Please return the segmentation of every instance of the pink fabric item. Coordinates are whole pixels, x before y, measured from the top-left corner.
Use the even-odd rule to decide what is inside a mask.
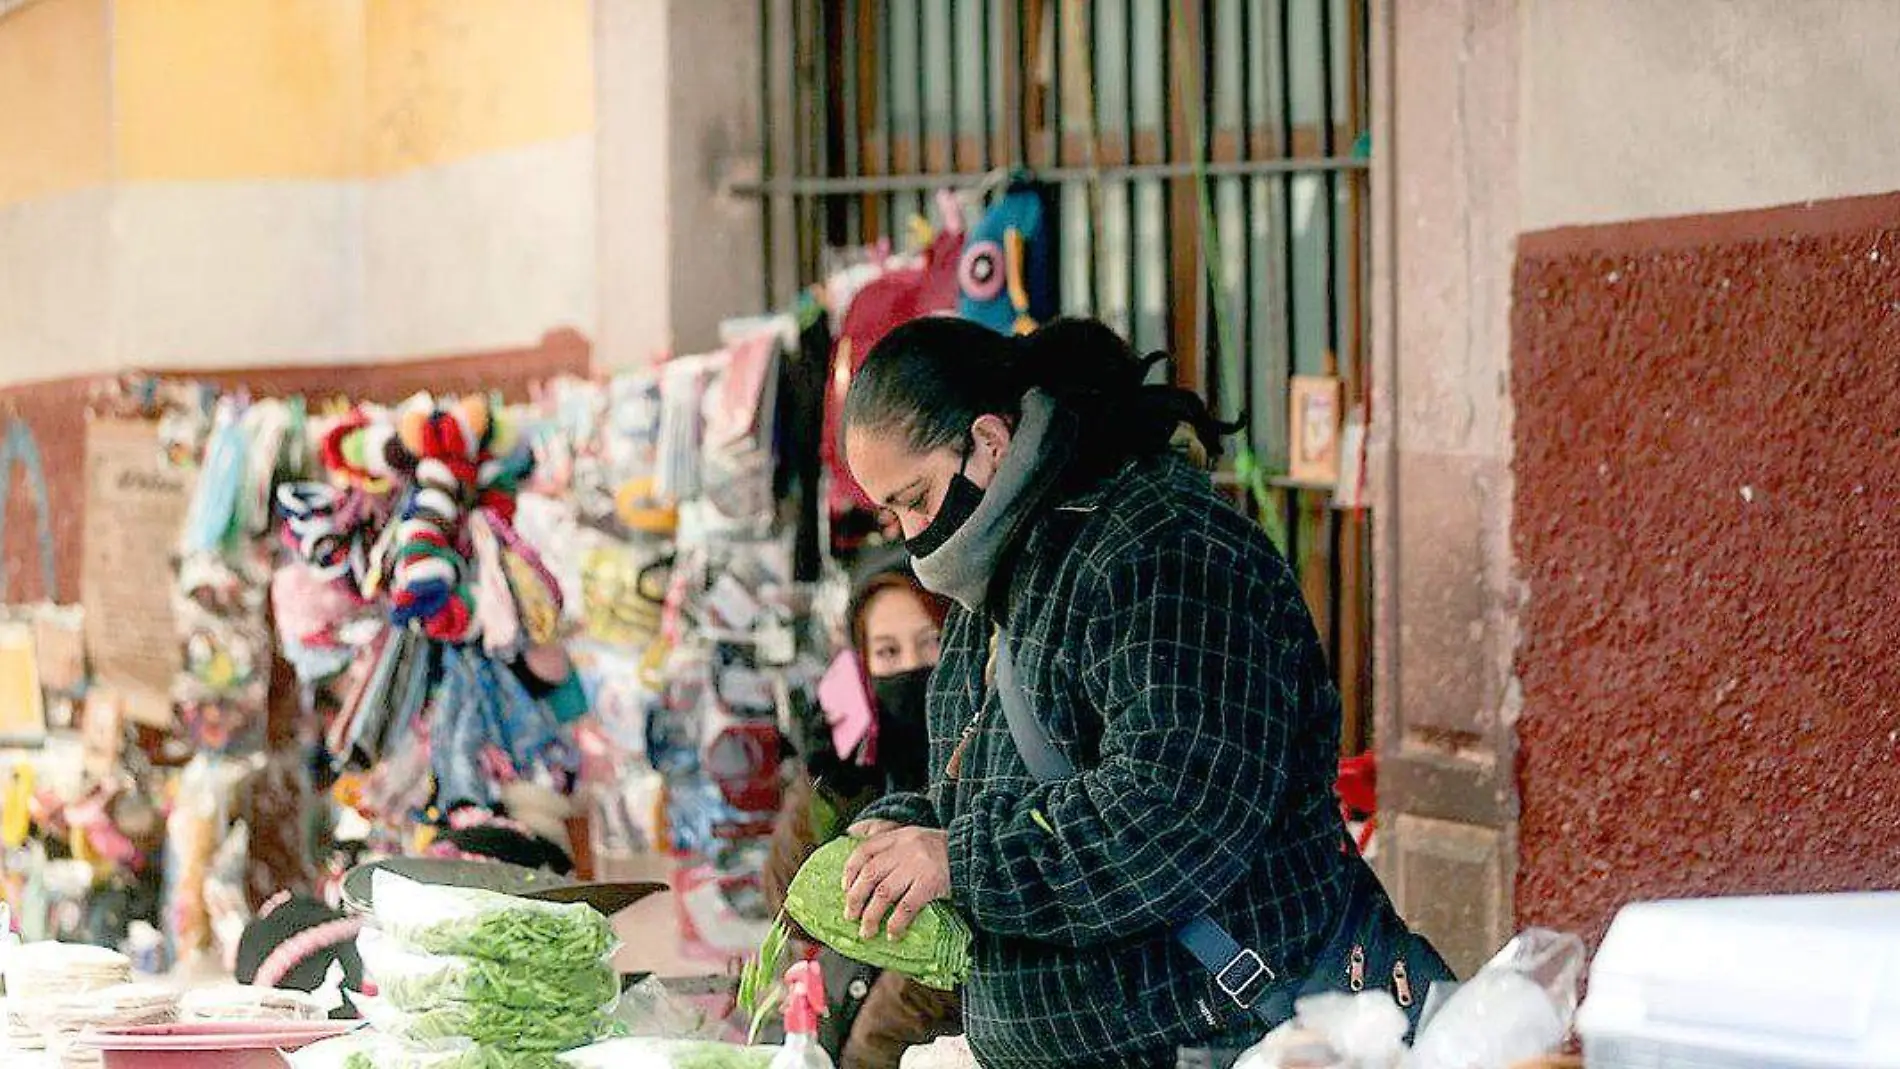
[[[728,349],[729,362],[723,378],[723,387],[708,421],[707,436],[710,445],[727,445],[743,437],[757,426],[766,383],[776,355],[777,335],[769,331],[761,331]]]
[[[868,740],[874,731],[875,719],[871,696],[867,691],[864,672],[856,651],[847,650],[840,653],[820,681],[817,694],[831,732],[835,751],[842,757],[853,755]]]
[[[491,655],[505,654],[513,650],[520,641],[520,622],[518,610],[501,559],[501,542],[485,512],[478,512],[470,517],[469,527],[476,573],[474,587],[476,610],[480,625],[484,649]]]

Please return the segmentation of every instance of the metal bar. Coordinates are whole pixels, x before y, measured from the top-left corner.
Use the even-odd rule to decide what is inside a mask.
[[[1325,174],[1326,272],[1327,349],[1338,358],[1339,338],[1337,180],[1335,174]],[[1322,127],[1321,136],[1322,155],[1331,156],[1335,150],[1336,130],[1334,118],[1332,0],[1316,0],[1320,10],[1319,29],[1321,40],[1321,54],[1320,58]]]
[[[881,43],[880,54],[875,61],[878,65],[884,111],[884,175],[889,176],[895,173],[896,102],[895,51],[895,22],[889,0],[874,3],[873,8],[880,22],[879,29]],[[896,198],[888,187],[883,198],[881,225],[883,232],[879,237],[894,238],[899,228],[896,209]]]
[[[1282,228],[1280,238],[1283,254],[1283,305],[1287,350],[1287,367],[1290,375],[1298,370],[1297,291],[1292,178],[1289,171],[1281,182]],[[1283,160],[1293,159],[1293,86],[1291,70],[1291,0],[1279,0],[1279,35],[1278,39],[1280,88],[1280,153]]]
[[[1257,282],[1254,233],[1254,179],[1236,181],[1240,203],[1242,266],[1243,315],[1242,352],[1235,356],[1241,361],[1243,397],[1228,402],[1239,401],[1246,415],[1249,444],[1257,448],[1259,444],[1254,434],[1254,419],[1258,412],[1255,362],[1256,310],[1255,299]],[[1253,112],[1254,58],[1253,0],[1239,0],[1241,30],[1238,39],[1237,114],[1242,132],[1237,155],[1242,162],[1253,160],[1254,152],[1254,116]]]
[[[859,82],[860,19],[857,0],[840,0],[838,8],[841,25],[841,50],[837,55],[825,57],[827,64],[842,70],[844,100],[841,125],[844,149],[839,174],[861,174],[863,159],[862,103]],[[861,243],[864,226],[864,203],[861,197],[846,198],[845,232],[837,242],[842,246]]]
[[[1134,0],[1122,0],[1122,57],[1124,124],[1124,164],[1132,166],[1138,162],[1136,147],[1137,134],[1134,77]]]
[[[803,113],[808,102],[801,96],[805,86],[799,70],[799,58],[807,46],[801,15],[806,0],[785,0],[789,39],[792,45],[786,67],[786,79],[783,90],[794,103],[791,113],[794,121],[785,154],[792,167],[802,172],[809,166],[809,147],[804,134]],[[794,258],[800,272],[806,268],[812,255],[813,237],[805,223],[806,200],[794,193],[789,199],[788,209],[794,232],[795,251]]]
[[[1124,182],[1124,266],[1127,334],[1131,343],[1140,350],[1142,321],[1140,264],[1140,204],[1139,187],[1135,181]],[[1122,7],[1122,47],[1125,138],[1123,159],[1131,167],[1136,164],[1137,117],[1134,80],[1135,0],[1124,0]]]
[[[931,169],[928,153],[929,127],[927,111],[928,89],[928,64],[925,0],[911,0],[913,15],[913,35],[915,51],[916,83],[915,149],[913,158],[916,170],[922,172]]]
[[[1217,16],[1215,0],[1204,0],[1200,6],[1200,34],[1202,77],[1202,105],[1199,150],[1203,157],[1210,152],[1217,123],[1219,45],[1213,28]],[[1201,272],[1202,301],[1207,302],[1210,314],[1206,320],[1218,327],[1220,310],[1227,305],[1225,251],[1233,237],[1229,235],[1213,248],[1203,249],[1201,255],[1212,258],[1219,251],[1223,261],[1212,264],[1213,270]],[[1226,351],[1226,339],[1219,329],[1210,329],[1202,342],[1209,371],[1205,376],[1205,388],[1213,409],[1218,412],[1223,399],[1219,397],[1220,369],[1226,361],[1241,359],[1241,354]],[[1197,182],[1196,198],[1206,197],[1215,233],[1219,237],[1225,213],[1220,192],[1224,187],[1215,179]]]
[[[1052,167],[1058,167],[1066,163],[1063,118],[1066,83],[1064,72],[1065,0],[1045,0],[1053,23],[1051,49],[1053,70],[1051,87],[1049,91],[1048,124],[1051,131],[1051,149],[1045,164]]]
[[[962,110],[963,84],[960,57],[963,35],[959,0],[946,0],[949,26],[949,42],[947,72],[950,89],[948,166],[953,171],[964,166],[961,141],[963,130],[963,115]]]
[[[993,168],[996,155],[994,123],[994,80],[995,74],[992,51],[993,7],[996,0],[980,0],[981,5],[980,36],[982,63],[982,166],[985,173]]]
[[[1176,112],[1173,74],[1174,4],[1163,0],[1159,5],[1160,45],[1158,86],[1161,96],[1160,128],[1158,133],[1161,162],[1174,161],[1174,121]],[[1177,201],[1175,195],[1179,180],[1159,179],[1159,199],[1161,242],[1161,262],[1164,267],[1163,290],[1168,286],[1167,276],[1174,275],[1182,266],[1175,263],[1174,229],[1181,220],[1175,218],[1174,208],[1181,207],[1183,215],[1194,214],[1194,245],[1197,255],[1206,256],[1209,250],[1200,248],[1198,217],[1193,200]],[[1160,345],[1179,352],[1179,339],[1175,337],[1177,301],[1170,299],[1163,302]],[[1202,271],[1199,280],[1186,286],[1184,296],[1200,293],[1207,275]],[[1193,180],[1196,198],[1202,194],[1203,180],[1197,175]],[[1202,85],[1211,84],[1211,75],[1203,70]],[[1185,268],[1191,272],[1198,264],[1190,259]],[[1184,355],[1191,360],[1199,354],[1190,352]]]
[[[847,92],[848,69],[846,64],[826,62],[817,65],[824,89],[823,134],[818,148],[826,176],[848,173],[849,147],[849,99]],[[846,32],[848,22],[837,0],[820,0],[818,7],[822,47],[818,58],[849,54]],[[851,201],[847,199],[836,199],[818,206],[824,218],[823,244],[829,246],[843,245],[848,231]]]
[[[829,178],[814,176],[793,177],[733,185],[733,192],[742,195],[763,196],[793,193],[820,196],[927,190],[980,186],[991,175],[986,171],[924,174],[841,176]],[[1369,162],[1348,157],[1305,157],[1294,159],[1268,159],[1208,164],[1205,170],[1210,177],[1251,177],[1332,172],[1365,172]],[[1196,172],[1192,160],[1167,163],[1122,166],[1053,168],[1037,172],[1039,177],[1049,182],[1134,181],[1190,177]]]
[[[1028,45],[1028,0],[1016,0],[1014,15],[1015,48],[1014,61],[1016,93],[1015,123],[1016,145],[1015,163],[1019,166],[1030,166],[1030,140],[1029,136],[1031,63],[1027,55]]]
[[[1085,20],[1088,72],[1086,80],[1090,121],[1089,125],[1086,164],[1092,169],[1099,164],[1102,137],[1099,72],[1101,51],[1095,5],[1091,3],[1081,5]],[[1090,185],[1087,198],[1089,226],[1088,231],[1089,248],[1088,275],[1090,314],[1099,318],[1102,314],[1101,297],[1101,234],[1105,224],[1103,202],[1098,185]]]

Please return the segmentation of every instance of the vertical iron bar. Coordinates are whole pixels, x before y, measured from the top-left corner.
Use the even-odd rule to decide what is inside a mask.
[[[880,75],[884,133],[884,175],[896,174],[895,151],[896,126],[895,25],[889,0],[873,3],[873,10],[879,20],[880,54],[874,59]],[[896,216],[896,194],[887,191],[883,196],[883,209],[881,223],[883,233],[874,237],[894,241],[898,228]]]
[[[1090,116],[1086,162],[1092,167],[1100,162],[1102,136],[1102,119],[1100,101],[1100,61],[1102,52],[1098,35],[1098,23],[1094,4],[1083,4],[1088,65],[1086,83],[1088,90]],[[1099,179],[1091,177],[1087,200],[1089,208],[1089,305],[1092,316],[1102,318],[1100,274],[1101,270],[1101,237],[1105,221]]]
[[[1016,147],[1015,162],[1017,166],[1030,167],[1030,139],[1029,135],[1031,63],[1027,55],[1028,41],[1028,0],[1016,0],[1014,13],[1016,96]]]
[[[1160,38],[1159,73],[1158,85],[1160,98],[1158,141],[1161,161],[1174,162],[1173,120],[1175,101],[1172,51],[1174,23],[1173,14],[1174,4],[1163,0],[1159,5]],[[1157,179],[1155,183],[1159,194],[1162,278],[1161,292],[1170,293],[1168,278],[1174,268],[1174,231],[1176,222],[1172,217],[1173,195],[1176,179]],[[1161,349],[1174,349],[1176,314],[1173,300],[1164,299],[1160,332]],[[1203,87],[1211,83],[1211,75],[1203,71]],[[1211,251],[1202,247],[1201,255],[1206,256]],[[1207,274],[1202,271],[1203,286]]]
[[[1293,201],[1293,174],[1280,175],[1282,228],[1280,237],[1283,253],[1283,308],[1286,344],[1286,365],[1289,376],[1298,372],[1297,291]],[[1294,156],[1294,117],[1291,60],[1292,0],[1279,0],[1278,52],[1280,92],[1280,149],[1283,158],[1290,159]],[[1287,525],[1289,556],[1297,569],[1305,548],[1301,519],[1303,502],[1300,493],[1283,494],[1288,507]],[[1282,396],[1290,396],[1290,382],[1282,383]]]
[[[993,168],[996,155],[994,140],[995,98],[994,90],[995,66],[992,48],[993,32],[993,12],[995,0],[978,0],[981,4],[980,41],[982,56],[982,154],[983,168],[986,172]]]
[[[1298,370],[1298,348],[1296,296],[1293,190],[1294,175],[1288,172],[1278,179],[1281,186],[1282,243],[1285,274],[1283,279],[1288,371],[1290,375]],[[1292,159],[1295,150],[1291,32],[1292,28],[1291,7],[1294,0],[1279,0],[1280,151],[1283,158]]]
[[[1335,360],[1334,372],[1357,388],[1356,357],[1339,351],[1339,270],[1336,172],[1329,168],[1324,174],[1326,268],[1325,295],[1327,348]],[[1334,153],[1336,136],[1334,115],[1333,54],[1334,32],[1332,13],[1333,0],[1315,0],[1319,7],[1321,98],[1321,154],[1330,159]],[[1329,624],[1334,664],[1342,669],[1344,628],[1340,618],[1342,576],[1339,514],[1328,508],[1329,541],[1334,547],[1329,564]]]
[[[786,153],[791,171],[795,174],[807,174],[808,156],[803,117],[805,101],[800,96],[803,86],[799,68],[799,54],[805,46],[802,12],[805,0],[787,0],[790,50],[787,66],[787,79],[783,89],[794,103],[791,113],[794,123]],[[813,241],[805,214],[807,199],[794,193],[787,198],[790,218],[795,232],[796,255],[801,271],[813,256]]]
[[[1201,250],[1213,268],[1202,272],[1203,301],[1209,302],[1207,320],[1212,327],[1205,341],[1205,389],[1215,412],[1226,399],[1220,397],[1220,370],[1226,361],[1238,359],[1240,354],[1227,352],[1225,345],[1228,340],[1219,329],[1221,312],[1226,305],[1226,274],[1225,251],[1229,241],[1222,240]],[[1214,29],[1217,0],[1202,0],[1200,13],[1201,63],[1203,71],[1201,125],[1198,142],[1204,158],[1212,156],[1217,123],[1219,52]],[[1225,187],[1223,183],[1197,176],[1196,197],[1209,200],[1204,218],[1212,218],[1214,233],[1219,236],[1225,213],[1221,192]]]
[[[1129,341],[1139,350],[1141,330],[1139,227],[1139,194],[1133,180],[1123,182],[1125,279],[1126,325]],[[1136,163],[1137,119],[1134,78],[1135,0],[1124,0],[1122,7],[1122,63],[1124,118],[1124,163]]]
[[[1242,302],[1244,330],[1241,354],[1237,354],[1243,373],[1243,397],[1228,402],[1240,402],[1246,415],[1248,440],[1257,450],[1259,444],[1254,433],[1255,420],[1258,416],[1255,369],[1256,285],[1253,192],[1257,179],[1248,179],[1236,183],[1240,195],[1242,230],[1242,286],[1245,297]],[[1240,22],[1237,89],[1240,135],[1236,148],[1237,159],[1247,162],[1254,158],[1254,116],[1253,112],[1254,52],[1253,0],[1239,0]]]
[[[827,62],[839,66],[844,73],[844,159],[841,174],[856,176],[863,172],[863,161],[861,113],[861,91],[858,81],[859,66],[857,57],[862,43],[858,40],[859,16],[859,0],[846,0],[841,9],[841,49],[838,54],[827,57]],[[840,246],[861,244],[864,227],[864,198],[854,195],[843,198],[846,206],[845,232],[838,240]]]
[[[949,130],[949,154],[948,169],[953,172],[961,171],[963,164],[961,141],[963,130],[962,95],[963,87],[960,58],[961,47],[964,37],[961,24],[959,0],[946,0],[949,26],[949,43],[947,75],[950,87]]]
[[[926,0],[911,0],[913,7],[913,35],[915,44],[916,86],[915,146],[913,162],[918,173],[927,172],[930,168],[927,149],[929,134],[927,107],[928,77],[928,36],[926,30]]]
[[[1048,0],[1048,9],[1051,13],[1052,29],[1051,49],[1053,70],[1051,86],[1049,90],[1049,114],[1048,123],[1052,136],[1052,149],[1049,155],[1050,166],[1061,167],[1066,163],[1063,114],[1066,82],[1064,75],[1064,39],[1065,35],[1064,0]]]
[[[1135,0],[1123,0],[1122,9],[1122,59],[1124,119],[1124,144],[1123,163],[1132,165],[1137,162],[1136,141],[1137,116],[1135,102],[1134,72]]]

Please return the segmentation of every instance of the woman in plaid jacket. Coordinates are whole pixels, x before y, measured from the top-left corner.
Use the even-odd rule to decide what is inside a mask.
[[[867,933],[903,930],[925,904],[948,898],[976,931],[974,966],[963,996],[966,1034],[981,1062],[996,1069],[1170,1065],[1179,1046],[1246,1040],[1291,1011],[1289,980],[1327,987],[1398,986],[1404,1003],[1419,1003],[1400,957],[1390,977],[1376,946],[1368,976],[1364,937],[1328,976],[1345,920],[1391,910],[1363,862],[1348,849],[1334,791],[1341,709],[1314,626],[1290,567],[1261,531],[1217,495],[1203,467],[1227,431],[1193,393],[1143,384],[1150,366],[1102,323],[1065,320],[1015,339],[960,320],[933,318],[904,325],[879,344],[853,383],[844,414],[846,457],[861,487],[901,525],[921,582],[955,602],[928,697],[933,779],[927,791],[883,799],[851,830],[865,840],[847,869],[848,907]],[[1034,776],[1011,734],[993,678],[996,644],[1005,641],[1017,689],[1072,774]],[[1217,932],[1213,953],[1187,933]],[[1427,974],[1444,968],[1425,947]]]

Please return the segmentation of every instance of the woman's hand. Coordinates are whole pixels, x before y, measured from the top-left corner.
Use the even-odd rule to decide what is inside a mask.
[[[950,894],[950,883],[946,833],[940,830],[895,825],[881,821],[870,821],[852,827],[854,836],[862,831],[869,835],[848,860],[843,876],[846,893],[846,918],[860,920],[860,937],[869,940],[884,926],[889,938],[898,940],[927,905]]]

